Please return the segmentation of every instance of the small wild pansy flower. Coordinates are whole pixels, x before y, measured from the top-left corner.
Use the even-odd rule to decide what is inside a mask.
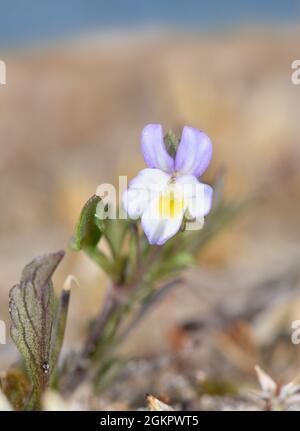
[[[129,217],[134,219],[141,217],[141,224],[150,244],[162,245],[179,231],[184,218],[190,220],[201,219],[208,214],[211,208],[213,191],[209,185],[201,183],[198,179],[208,167],[212,156],[212,143],[206,134],[194,128],[185,126],[183,129],[181,139],[174,157],[168,151],[164,141],[162,125],[158,124],[149,124],[143,129],[141,139],[141,148],[143,156],[148,168],[141,170],[137,176],[129,183],[129,188],[123,194],[123,205]]]

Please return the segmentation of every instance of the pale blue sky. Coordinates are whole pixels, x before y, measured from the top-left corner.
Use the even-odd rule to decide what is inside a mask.
[[[199,0],[61,0],[0,0],[0,46],[15,45],[22,45],[33,42],[55,39],[73,35],[91,30],[114,28],[140,27],[144,25],[151,25],[174,26],[182,30],[203,31],[228,28],[245,23],[259,23],[270,22],[282,23],[293,20],[299,20],[300,12],[300,0],[211,0],[207,1]]]

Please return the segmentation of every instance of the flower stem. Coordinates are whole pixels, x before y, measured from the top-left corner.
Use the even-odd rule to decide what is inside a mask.
[[[97,345],[104,329],[107,323],[119,305],[119,301],[116,294],[116,290],[114,286],[110,285],[106,294],[103,306],[89,334],[82,350],[78,357],[76,359],[75,363],[63,381],[61,387],[62,393],[67,394],[76,389],[85,378],[91,361],[94,355],[97,351]]]
[[[89,257],[100,267],[104,270],[104,272],[110,276],[113,280],[115,277],[115,273],[113,264],[103,252],[95,247],[92,247],[88,246],[90,247],[85,247],[84,250]]]

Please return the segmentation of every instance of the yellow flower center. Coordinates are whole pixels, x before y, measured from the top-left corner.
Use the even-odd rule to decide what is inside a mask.
[[[175,197],[174,191],[170,191],[161,195],[159,199],[159,213],[160,217],[165,218],[175,218],[179,216],[181,214],[184,207],[184,200],[181,198]]]

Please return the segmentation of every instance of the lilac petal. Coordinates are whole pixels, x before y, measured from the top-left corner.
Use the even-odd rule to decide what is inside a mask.
[[[191,127],[184,126],[182,134],[181,141],[178,148],[175,160],[175,170],[183,174],[190,174],[198,177],[202,175],[207,168],[211,160],[212,154],[212,146],[211,141],[205,133]]]
[[[150,124],[145,126],[142,132],[141,139],[141,147],[143,156],[145,161],[149,168],[157,168],[169,173],[173,172],[174,168],[174,160],[167,151],[164,143],[162,126],[159,124]]]

